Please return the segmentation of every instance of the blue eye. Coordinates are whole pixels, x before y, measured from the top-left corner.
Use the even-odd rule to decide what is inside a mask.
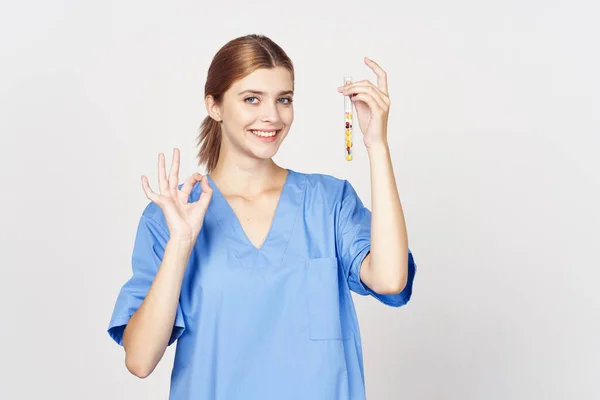
[[[249,104],[258,104],[255,102],[250,102],[247,100],[253,99],[257,99],[258,101],[258,98],[254,96],[250,97],[248,97],[244,99],[245,102]],[[287,100],[287,102],[283,102],[283,104],[291,104],[293,101],[293,99],[289,97],[285,97],[278,100]]]

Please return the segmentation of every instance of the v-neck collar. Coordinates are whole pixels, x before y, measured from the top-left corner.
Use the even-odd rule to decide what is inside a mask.
[[[288,173],[281,192],[269,230],[260,248],[258,248],[250,241],[233,209],[211,177],[207,175],[213,194],[207,213],[216,219],[227,240],[228,246],[240,261],[243,266],[251,267],[259,254],[266,257],[273,265],[279,265],[291,236],[298,209],[303,200],[304,186],[304,179],[300,179],[301,175],[292,170],[288,169]]]

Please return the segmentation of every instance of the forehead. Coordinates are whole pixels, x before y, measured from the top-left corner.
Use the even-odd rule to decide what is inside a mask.
[[[289,91],[293,90],[293,84],[291,72],[283,67],[277,67],[273,68],[260,68],[234,83],[231,87],[232,92],[236,95],[241,91],[250,90],[262,91],[276,94],[282,91]]]

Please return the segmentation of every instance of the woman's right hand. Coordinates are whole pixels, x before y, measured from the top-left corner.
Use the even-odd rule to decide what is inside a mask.
[[[195,240],[201,230],[206,212],[214,190],[209,185],[207,176],[195,173],[187,179],[179,191],[178,187],[179,183],[178,173],[179,175],[180,157],[179,151],[176,147],[173,152],[173,159],[168,179],[166,175],[164,154],[159,153],[158,164],[159,194],[154,193],[150,187],[146,176],[142,175],[142,185],[147,198],[158,205],[163,211],[172,239]],[[188,203],[189,196],[196,182],[201,182],[202,192],[197,202]]]

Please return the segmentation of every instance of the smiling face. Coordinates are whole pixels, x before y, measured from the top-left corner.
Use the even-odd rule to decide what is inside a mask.
[[[222,120],[222,150],[261,159],[269,159],[275,155],[289,130],[294,118],[292,99],[293,93],[293,82],[291,73],[285,68],[280,67],[259,69],[234,83],[224,95],[222,105],[217,105],[208,99],[207,107],[214,117]]]

